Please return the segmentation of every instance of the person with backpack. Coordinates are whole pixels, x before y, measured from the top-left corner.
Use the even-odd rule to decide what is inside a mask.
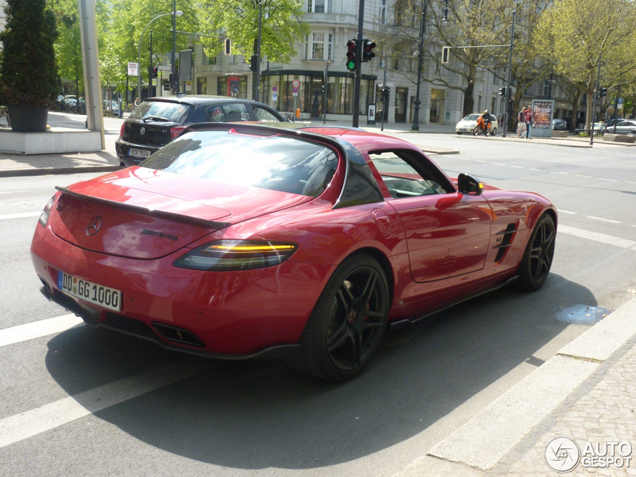
[[[518,138],[522,138],[525,134],[525,116],[526,108],[524,105],[518,114],[517,121],[518,121],[517,128],[517,136]]]

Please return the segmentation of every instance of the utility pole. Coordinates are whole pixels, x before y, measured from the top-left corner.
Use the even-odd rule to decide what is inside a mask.
[[[257,57],[256,68],[254,82],[255,80],[255,86],[253,89],[253,99],[260,102],[260,74],[261,52],[261,45],[262,23],[262,4],[263,0],[259,0],[259,5],[258,32],[257,49],[256,53]]]
[[[596,112],[597,102],[597,98],[599,97],[600,77],[601,70],[602,54],[602,49],[599,54],[599,58],[598,71],[596,89],[594,97],[593,106],[592,116],[591,120],[592,124],[591,125],[590,143],[593,147],[594,131],[594,117]]]
[[[364,8],[365,0],[359,0],[358,25],[358,30],[356,50],[356,64],[354,86],[352,127],[359,127],[359,122],[360,95],[361,77],[361,69],[363,49],[363,35],[364,13]]]
[[[512,73],[511,71],[514,42],[514,34],[516,13],[516,9],[512,11],[512,21],[511,34],[509,56],[507,78],[506,90],[505,99],[505,107],[503,116],[502,121],[502,137],[506,137],[507,126],[508,122],[508,114],[510,107],[511,78]]]
[[[150,30],[150,46],[149,50],[150,52],[150,56],[148,73],[149,84],[148,97],[152,97],[153,77],[153,32],[154,31]],[[141,96],[140,99],[141,101]]]
[[[173,40],[172,57],[171,66],[172,82],[171,86],[174,94],[178,93],[179,89],[176,74],[176,18],[177,14],[176,5],[176,0],[173,0],[173,26],[172,30],[173,36]]]

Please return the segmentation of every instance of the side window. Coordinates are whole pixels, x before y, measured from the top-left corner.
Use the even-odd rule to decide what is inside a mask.
[[[224,122],[226,121],[221,106],[212,106],[207,109],[207,117],[209,121],[214,122]]]
[[[382,152],[380,153],[369,153],[369,157],[380,174],[392,197],[396,199],[436,194],[443,194],[447,192],[443,186],[437,181],[426,174],[421,174],[405,160],[393,152]]]
[[[250,116],[246,106],[241,103],[233,103],[231,104],[223,105],[223,110],[227,118],[228,123],[229,122],[250,121]]]
[[[252,105],[252,108],[256,116],[258,121],[265,122],[279,122],[282,121],[272,113],[264,108],[260,107],[261,106]]]

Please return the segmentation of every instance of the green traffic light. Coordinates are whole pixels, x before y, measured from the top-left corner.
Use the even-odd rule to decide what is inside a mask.
[[[355,63],[354,61],[350,61],[348,62],[347,63],[347,68],[351,70],[355,69]]]

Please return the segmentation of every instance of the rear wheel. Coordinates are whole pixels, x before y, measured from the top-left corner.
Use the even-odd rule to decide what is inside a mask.
[[[555,248],[555,238],[556,230],[554,221],[550,215],[544,214],[536,224],[529,240],[519,268],[519,279],[517,283],[519,288],[528,291],[534,291],[539,289],[548,277],[552,262]]]
[[[353,377],[368,363],[381,342],[386,326],[389,309],[389,291],[386,277],[380,264],[374,258],[364,255],[358,255],[345,260],[336,270],[323,291],[311,315],[301,338],[301,358],[297,365],[304,371],[327,380],[340,381]]]
[[[497,130],[497,128],[494,128],[491,133],[492,136],[496,136]]]

